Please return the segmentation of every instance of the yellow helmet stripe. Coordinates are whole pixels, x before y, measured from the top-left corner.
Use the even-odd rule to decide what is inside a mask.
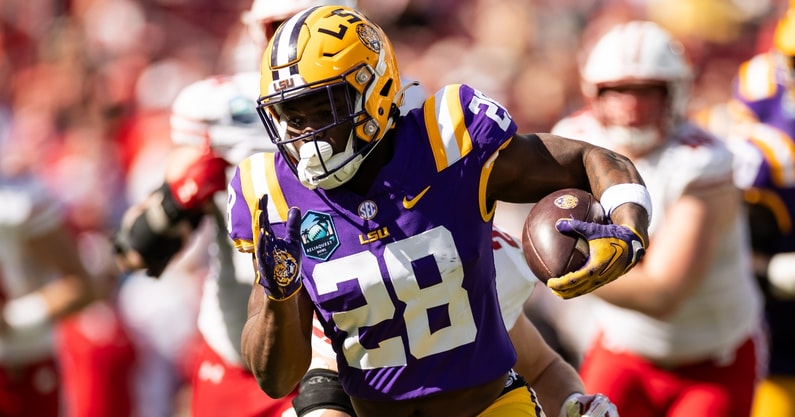
[[[272,45],[270,67],[273,71],[273,80],[287,79],[298,73],[298,69],[296,65],[298,58],[298,52],[296,48],[301,30],[306,20],[317,7],[313,7],[285,21],[278,29],[273,38]]]
[[[771,168],[771,174],[775,185],[779,187],[790,187],[795,185],[795,145],[792,140],[783,132],[777,129],[767,128],[760,128],[755,130],[755,134],[749,138],[763,153]]]

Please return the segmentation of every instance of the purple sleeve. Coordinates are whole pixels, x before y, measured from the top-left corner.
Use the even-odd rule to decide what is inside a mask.
[[[252,214],[244,194],[241,179],[241,166],[239,165],[236,169],[234,174],[228,186],[228,198],[227,215],[228,229],[230,238],[234,241],[235,246],[238,250],[245,251],[253,246],[252,225]]]
[[[464,84],[460,86],[459,93],[465,116],[467,129],[470,135],[476,142],[478,147],[483,148],[482,157],[489,158],[505,141],[516,133],[517,127],[508,111],[499,103],[478,90]]]

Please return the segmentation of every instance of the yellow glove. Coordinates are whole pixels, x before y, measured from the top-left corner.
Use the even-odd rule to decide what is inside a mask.
[[[558,296],[565,299],[573,298],[590,292],[616,279],[630,270],[643,257],[647,245],[636,231],[626,225],[603,224],[593,223],[572,219],[561,219],[555,224],[558,231],[569,236],[582,237],[587,240],[589,248],[589,255],[585,264],[579,269],[556,278],[552,278],[547,281],[547,286]]]

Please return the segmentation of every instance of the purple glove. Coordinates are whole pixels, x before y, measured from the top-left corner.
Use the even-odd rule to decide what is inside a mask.
[[[264,194],[260,199],[254,217],[257,221],[258,237],[256,244],[255,256],[257,263],[257,275],[256,282],[264,287],[266,295],[273,300],[285,300],[296,294],[302,287],[301,268],[302,252],[300,236],[301,211],[297,208],[291,207],[288,213],[287,224],[287,235],[284,239],[275,237],[269,221],[267,207],[268,195]]]
[[[548,280],[547,286],[560,297],[567,299],[588,293],[616,279],[630,270],[642,257],[645,253],[646,245],[638,233],[628,226],[622,225],[591,223],[573,219],[560,219],[556,224],[557,230],[564,234],[575,237],[582,237],[587,240],[589,248],[589,256],[585,264],[579,270]]]

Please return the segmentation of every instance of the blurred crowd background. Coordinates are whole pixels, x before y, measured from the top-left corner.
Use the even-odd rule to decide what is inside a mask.
[[[3,164],[38,169],[74,208],[73,221],[81,228],[111,227],[129,198],[143,195],[152,184],[129,180],[142,171],[158,179],[158,160],[168,146],[167,111],[177,92],[187,84],[210,75],[258,67],[259,54],[241,40],[247,36],[240,14],[250,7],[251,0],[3,0],[0,4],[0,140]],[[587,45],[610,24],[634,18],[653,19],[674,33],[684,43],[697,72],[693,107],[705,107],[728,98],[730,81],[740,61],[768,47],[775,20],[788,5],[784,0],[360,0],[360,8],[387,30],[394,40],[402,73],[418,79],[430,93],[446,83],[468,82],[507,106],[523,131],[548,131],[556,120],[581,106],[577,65]]]
[[[15,162],[49,171],[48,177],[70,202],[82,206],[73,219],[83,227],[107,227],[125,204],[125,188],[135,196],[140,190],[124,181],[149,154],[143,150],[167,145],[166,113],[180,87],[212,74],[257,68],[259,57],[255,50],[241,46],[241,37],[247,36],[239,18],[251,0],[214,1],[210,0],[4,0],[0,5],[0,101],[2,112],[0,140],[6,164],[12,152]],[[420,80],[427,92],[451,82],[468,82],[507,106],[523,131],[547,131],[557,119],[581,105],[577,66],[585,46],[612,23],[641,17],[660,22],[683,42],[697,71],[693,105],[704,107],[728,98],[730,81],[740,61],[767,47],[775,21],[788,4],[783,0],[362,0],[359,7],[388,31],[395,43],[402,72]]]
[[[169,105],[181,88],[208,75],[256,69],[260,59],[241,22],[241,14],[251,6],[251,0],[0,0],[0,167],[4,173],[35,172],[67,206],[69,223],[79,240],[86,262],[95,272],[110,270],[111,251],[103,238],[117,228],[123,210],[161,184],[169,143]],[[682,41],[697,73],[690,110],[696,111],[724,101],[730,96],[730,82],[740,62],[768,48],[776,21],[789,4],[784,0],[359,0],[360,9],[385,28],[395,45],[402,73],[419,80],[429,93],[448,83],[468,83],[507,106],[523,132],[549,132],[553,123],[581,106],[578,65],[590,42],[614,23],[639,18],[657,21]],[[178,390],[160,390],[162,384],[179,387],[178,359],[193,333],[201,279],[193,279],[205,267],[199,262],[183,266],[181,275],[160,279],[107,276],[107,303],[86,311],[65,326],[80,326],[82,338],[112,345],[120,334],[129,341],[128,361],[139,360],[153,351],[149,380],[162,383],[139,383],[139,397],[149,396],[151,410],[141,415],[154,417],[182,411],[178,400],[158,408],[151,396],[178,395]],[[121,327],[113,327],[112,320],[121,320]]]

